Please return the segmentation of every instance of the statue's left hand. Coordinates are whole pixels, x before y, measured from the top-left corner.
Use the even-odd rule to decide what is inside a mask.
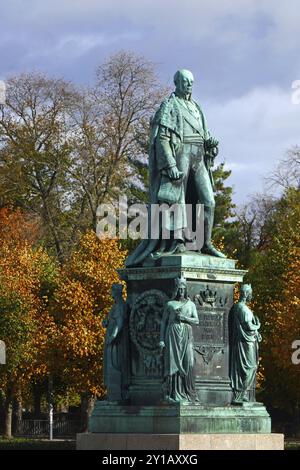
[[[218,147],[215,147],[211,149],[210,153],[213,158],[215,158],[218,154],[219,150]]]
[[[212,137],[208,137],[210,138],[205,141],[207,148],[213,148],[218,147],[219,143],[219,142],[216,138]]]
[[[207,156],[211,159],[215,158],[218,154],[219,151],[218,148],[219,141],[216,139],[212,137],[211,137],[205,141],[205,152]],[[211,167],[213,163],[214,162],[211,162]]]

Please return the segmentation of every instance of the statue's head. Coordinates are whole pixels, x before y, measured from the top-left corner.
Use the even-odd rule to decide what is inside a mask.
[[[242,284],[240,290],[240,300],[249,301],[251,301],[252,297],[252,289],[251,284]]]
[[[187,298],[187,282],[185,278],[183,277],[179,278],[176,278],[175,281],[175,289],[176,287],[175,294],[175,298]]]
[[[121,296],[122,296],[123,289],[123,285],[118,283],[114,283],[112,286],[111,291],[112,297],[115,299],[120,297]]]
[[[192,92],[193,82],[194,84],[194,79],[193,75],[190,71],[185,69],[181,69],[176,72],[174,76],[174,82],[176,89],[175,91],[177,95],[186,98],[190,96]]]

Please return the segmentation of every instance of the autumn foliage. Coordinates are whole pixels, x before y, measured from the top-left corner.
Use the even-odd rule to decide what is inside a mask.
[[[4,405],[7,421],[6,431],[8,436],[13,400],[31,397],[33,383],[41,385],[45,397],[49,377],[53,378],[55,397],[103,396],[102,369],[104,334],[102,323],[112,304],[110,293],[112,284],[120,281],[116,269],[122,267],[127,253],[122,247],[132,247],[137,241],[99,240],[91,228],[96,226],[98,204],[115,201],[125,193],[132,202],[147,201],[147,144],[150,118],[165,92],[157,81],[153,64],[131,53],[121,52],[110,58],[97,72],[97,81],[92,88],[80,90],[61,79],[52,79],[36,73],[21,74],[7,81],[6,103],[0,107],[0,339],[5,341],[7,350],[7,365],[0,365],[0,409]],[[286,408],[300,420],[300,366],[292,363],[292,343],[300,337],[300,162],[298,146],[272,175],[272,181],[282,188],[282,196],[259,195],[237,211],[232,200],[233,188],[226,185],[231,173],[223,162],[214,169],[216,201],[214,244],[229,257],[238,259],[237,267],[249,270],[245,281],[252,283],[254,298],[251,308],[262,322],[261,362],[258,377],[262,401],[269,406]],[[236,287],[235,300],[239,297]]]
[[[103,395],[102,372],[103,344],[105,332],[101,322],[112,304],[110,293],[112,284],[119,281],[116,269],[122,267],[126,253],[120,249],[118,241],[109,239],[99,240],[92,230],[83,235],[68,261],[61,267],[49,257],[43,247],[36,245],[36,235],[38,231],[38,225],[19,210],[0,209],[0,323],[1,339],[5,341],[7,349],[7,364],[0,369],[0,386],[9,413],[14,398],[28,396],[31,383],[46,381],[50,375],[59,381],[61,389],[67,394],[99,396]]]
[[[5,341],[7,349],[7,364],[0,369],[0,387],[5,397],[7,405],[10,408],[13,397],[26,395],[30,382],[47,374],[48,367],[46,359],[48,347],[48,334],[54,324],[47,310],[49,288],[55,276],[56,266],[42,247],[35,247],[33,243],[36,237],[38,227],[35,221],[28,219],[20,210],[12,211],[8,209],[0,209],[0,325],[1,339]]]
[[[300,398],[300,382],[299,365],[293,364],[292,359],[292,343],[300,338],[300,194],[299,190],[290,189],[287,193],[279,202],[272,221],[269,245],[258,255],[250,273],[250,277],[254,286],[255,299],[254,306],[255,312],[260,318],[262,322],[262,329],[263,341],[261,348],[262,363],[264,379],[262,384],[263,390],[263,398],[266,403],[272,406],[284,408],[294,413]]]
[[[107,314],[112,303],[110,292],[112,284],[120,281],[116,269],[121,268],[127,252],[120,250],[118,241],[114,239],[106,239],[100,240],[93,231],[89,231],[81,239],[79,245],[61,271],[59,285],[55,293],[53,303],[51,308],[57,327],[56,335],[52,347],[55,355],[54,360],[54,372],[62,378],[67,387],[68,391],[81,394],[88,392],[93,395],[103,395],[102,370],[104,331],[102,320]]]

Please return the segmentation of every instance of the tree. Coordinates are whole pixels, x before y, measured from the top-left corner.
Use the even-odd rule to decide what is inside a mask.
[[[261,247],[250,269],[249,278],[254,287],[255,299],[254,310],[262,321],[262,327],[263,341],[261,349],[262,362],[264,373],[263,394],[266,404],[276,407],[284,408],[299,418],[299,404],[300,376],[296,366],[291,362],[292,348],[292,343],[295,339],[299,339],[300,325],[300,281],[299,277],[300,267],[300,193],[299,189],[289,188],[277,203],[268,226],[268,244]]]
[[[232,240],[236,238],[234,235],[236,228],[236,223],[233,219],[235,215],[235,205],[232,200],[233,192],[233,188],[230,186],[226,186],[226,182],[231,174],[231,170],[225,170],[225,162],[221,162],[213,171],[213,174],[215,186],[215,198],[216,204],[214,221],[213,236],[215,243],[222,252],[224,249],[228,256],[233,256],[235,249],[232,244]]]
[[[300,146],[295,146],[287,151],[286,157],[279,162],[274,170],[267,176],[266,181],[269,187],[270,188],[279,187],[284,190],[293,187],[299,190],[300,186]]]
[[[74,142],[72,178],[74,182],[78,196],[78,200],[83,201],[88,211],[90,227],[95,228],[97,217],[97,207],[104,202],[117,202],[119,194],[131,194],[131,190],[143,188],[145,171],[139,169],[146,164],[147,159],[145,154],[147,147],[150,119],[161,100],[164,93],[159,87],[153,64],[142,57],[128,52],[119,52],[108,59],[106,63],[98,67],[96,75],[97,81],[95,87],[87,92],[82,101],[78,104],[75,114],[78,129]]]
[[[213,171],[213,174],[216,192],[215,196],[216,202],[215,216],[214,223],[216,230],[220,229],[224,229],[224,226],[230,218],[234,216],[234,212],[233,211],[236,207],[232,200],[233,188],[225,185],[226,181],[231,175],[231,170],[225,170],[225,162],[221,162]]]
[[[97,68],[96,85],[92,89],[83,88],[79,90],[64,80],[51,78],[39,73],[21,74],[7,80],[6,104],[0,106],[0,206],[11,204],[39,216],[43,230],[41,237],[47,249],[62,262],[67,257],[80,234],[91,228],[96,229],[97,207],[104,202],[118,202],[119,194],[127,194],[133,200],[145,194],[146,152],[150,118],[164,95],[154,71],[154,65],[142,57],[128,52],[119,52]]]
[[[252,196],[248,202],[236,210],[234,220],[226,227],[225,240],[225,245],[228,253],[233,253],[238,260],[241,267],[248,268],[255,264],[255,260],[259,253],[263,253],[268,247],[272,240],[273,235],[276,231],[276,220],[275,213],[278,211],[280,196],[269,193],[263,194],[257,194]],[[286,195],[291,188],[299,189],[299,172],[300,168],[299,163],[299,148],[296,146],[287,152],[287,156],[280,161],[275,169],[266,179],[269,189],[279,189],[283,191],[282,196]]]
[[[270,242],[272,231],[272,227],[274,223],[273,216],[277,206],[278,202],[272,195],[254,195],[247,204],[245,204],[236,211],[236,217],[234,223],[234,235],[231,239],[231,244],[239,261],[241,266],[248,269],[255,261],[256,254],[266,248]]]
[[[11,438],[12,408],[14,398],[20,401],[27,392],[31,380],[45,376],[47,372],[47,364],[44,359],[47,352],[47,345],[48,333],[54,325],[47,312],[48,288],[55,274],[55,266],[42,247],[36,248],[31,244],[35,237],[36,225],[31,221],[19,210],[12,212],[7,209],[0,209],[0,325],[1,337],[5,341],[7,349],[7,364],[0,369],[0,386],[5,399],[5,435]]]
[[[115,282],[119,282],[117,269],[122,267],[126,255],[125,251],[120,250],[118,241],[114,239],[98,239],[94,231],[89,231],[80,239],[77,249],[73,251],[71,258],[62,269],[58,288],[55,293],[54,301],[51,309],[58,328],[56,334],[51,343],[51,350],[55,353],[52,360],[53,368],[53,375],[61,378],[65,385],[65,391],[81,395],[85,403],[85,423],[91,410],[91,404],[96,396],[102,397],[104,391],[102,377],[102,370],[104,331],[102,323],[112,304],[110,293],[111,286]]]
[[[67,217],[72,197],[68,192],[70,188],[66,177],[70,162],[70,140],[73,123],[70,118],[70,112],[76,100],[77,94],[70,84],[60,79],[53,79],[37,73],[19,75],[7,80],[6,104],[0,106],[0,193],[2,204],[10,203],[40,216],[44,230],[43,237],[46,241],[46,246],[54,252],[60,261],[64,258]]]

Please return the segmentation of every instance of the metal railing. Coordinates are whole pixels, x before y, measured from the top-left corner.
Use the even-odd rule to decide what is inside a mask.
[[[24,419],[19,423],[18,430],[16,435],[20,436],[33,437],[48,437],[50,432],[50,425],[49,420],[28,419]],[[58,420],[54,419],[53,424],[53,437],[59,437],[74,436],[82,430],[81,420]]]

